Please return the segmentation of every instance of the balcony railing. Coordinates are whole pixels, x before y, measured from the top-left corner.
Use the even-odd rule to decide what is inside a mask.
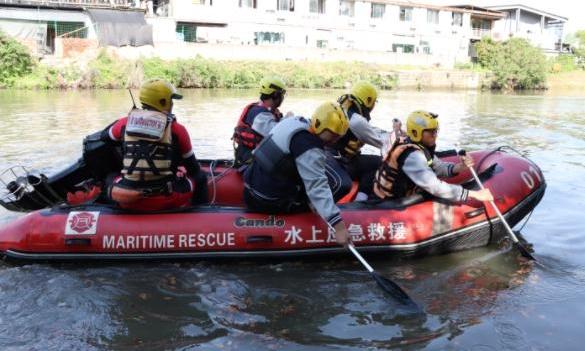
[[[0,4],[19,6],[17,5],[26,6],[37,6],[60,7],[64,8],[79,7],[113,8],[146,8],[146,2],[143,0],[73,0],[0,0]]]

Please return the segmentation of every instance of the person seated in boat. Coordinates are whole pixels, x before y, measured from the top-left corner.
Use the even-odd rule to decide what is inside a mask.
[[[190,136],[186,128],[178,122],[173,114],[173,100],[182,98],[173,85],[163,80],[156,79],[145,82],[141,87],[139,98],[143,109],[134,107],[127,117],[121,118],[108,129],[109,138],[115,142],[121,142],[123,162],[121,175],[116,178],[109,190],[109,196],[123,208],[138,210],[151,211],[176,208],[194,204],[207,202],[207,176],[201,169],[192,148]]]
[[[341,184],[344,170],[335,162],[328,163],[324,146],[332,144],[347,132],[349,122],[340,106],[334,102],[327,102],[318,107],[310,120],[300,117],[289,117],[275,126],[254,152],[254,160],[244,173],[244,199],[248,208],[255,211],[275,214],[280,213],[290,213],[307,211],[312,207],[319,215],[335,229],[337,242],[343,245],[347,243],[348,233],[335,202],[344,196],[351,189],[351,183]]]
[[[246,105],[239,118],[232,137],[235,149],[235,168],[250,163],[252,159],[252,152],[262,140],[270,131],[282,118],[282,113],[278,110],[286,95],[286,89],[284,81],[278,77],[274,76],[267,76],[262,79],[260,83],[260,97],[258,101]]]
[[[415,111],[408,116],[406,127],[407,138],[400,138],[395,141],[387,153],[375,176],[373,188],[373,197],[377,199],[394,199],[409,196],[421,190],[426,192],[436,197],[448,200],[465,202],[469,197],[481,201],[487,201],[494,200],[489,189],[481,190],[466,190],[462,186],[445,182],[438,177],[451,177],[457,175],[466,168],[473,166],[473,159],[469,156],[462,156],[459,163],[444,162],[434,155],[439,128],[438,115],[425,111]]]
[[[371,119],[370,115],[377,101],[378,91],[374,85],[366,81],[360,81],[353,86],[350,93],[341,96],[338,101],[349,119],[349,130],[344,137],[327,149],[339,163],[348,173],[352,179],[359,182],[357,194],[355,200],[359,201],[366,200],[372,188],[372,179],[382,160],[380,155],[367,155],[361,153],[361,148],[366,144],[382,149],[387,138],[387,132],[373,126],[369,123]]]

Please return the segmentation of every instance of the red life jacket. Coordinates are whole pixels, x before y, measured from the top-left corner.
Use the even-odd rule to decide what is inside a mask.
[[[263,140],[263,136],[253,130],[251,125],[250,125],[245,121],[249,111],[253,107],[257,106],[262,105],[262,102],[254,102],[247,105],[243,110],[240,116],[237,124],[234,131],[232,138],[237,144],[242,145],[252,150]],[[273,113],[273,114],[278,122],[280,120],[280,116]]]

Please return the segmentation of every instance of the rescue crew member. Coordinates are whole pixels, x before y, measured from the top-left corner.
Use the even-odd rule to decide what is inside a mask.
[[[376,104],[378,92],[375,86],[366,81],[360,81],[353,86],[350,93],[341,96],[338,101],[344,110],[349,120],[349,130],[346,135],[333,145],[333,147],[328,149],[338,161],[347,171],[353,180],[359,181],[358,192],[355,201],[361,201],[366,200],[372,188],[372,181],[376,171],[379,167],[382,160],[380,155],[367,155],[361,154],[361,149],[366,143],[379,149],[383,148],[387,132],[373,126],[369,123],[371,118],[370,114]]]
[[[351,184],[344,189],[340,188],[341,173],[343,169],[333,162],[337,169],[331,167],[326,163],[327,155],[323,147],[335,142],[345,134],[348,128],[348,120],[339,105],[334,102],[328,102],[317,107],[310,121],[300,117],[290,117],[277,124],[254,152],[254,161],[244,174],[244,199],[247,206],[252,210],[269,213],[290,213],[307,211],[311,207],[335,229],[337,242],[343,246],[347,243],[348,233],[335,202],[349,191]]]
[[[426,192],[436,197],[448,200],[464,202],[470,197],[480,201],[493,201],[492,193],[487,189],[477,191],[464,189],[461,185],[450,184],[439,179],[438,177],[451,177],[458,174],[467,167],[473,167],[473,159],[468,156],[461,156],[461,162],[456,164],[442,161],[434,154],[439,126],[438,115],[424,111],[415,111],[408,116],[407,123],[407,137],[396,141],[387,154],[375,177],[373,191],[376,198],[381,199],[391,199],[409,196],[421,190]]]
[[[191,203],[207,203],[207,176],[200,168],[192,148],[189,134],[186,128],[178,122],[172,112],[174,99],[181,99],[174,86],[167,81],[156,79],[144,83],[141,88],[139,98],[143,109],[134,107],[127,116],[114,123],[108,130],[109,138],[116,142],[121,142],[123,162],[121,174],[114,182],[110,189],[110,197],[123,208],[148,211],[153,211],[187,206]]]
[[[239,118],[232,137],[235,148],[235,166],[238,167],[245,164],[250,164],[252,157],[252,152],[262,140],[281,119],[282,115],[278,108],[282,103],[286,94],[285,84],[283,80],[274,76],[267,76],[260,81],[260,100],[247,105],[242,112]]]

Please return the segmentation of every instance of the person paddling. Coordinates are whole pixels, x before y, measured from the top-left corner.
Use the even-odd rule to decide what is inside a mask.
[[[425,111],[415,111],[408,116],[406,130],[407,137],[397,139],[389,150],[375,176],[373,190],[373,197],[379,199],[394,199],[409,196],[421,191],[426,192],[436,197],[448,200],[465,202],[469,197],[481,201],[490,201],[494,198],[488,189],[475,191],[464,189],[461,185],[452,184],[442,181],[437,177],[453,177],[468,167],[473,167],[473,159],[468,156],[461,156],[461,162],[456,164],[442,161],[435,154],[435,150],[439,127],[438,115]]]
[[[341,217],[340,211],[335,202],[345,195],[346,191],[339,181],[344,170],[334,163],[337,168],[332,167],[328,162],[324,146],[333,144],[347,132],[348,120],[339,105],[334,102],[325,102],[316,109],[310,121],[302,117],[289,117],[278,124],[254,151],[254,159],[251,165],[244,173],[244,199],[248,208],[255,211],[275,214],[282,213],[291,213],[307,211],[311,208],[325,221],[334,228],[337,242],[342,245],[346,245],[348,241],[348,233],[347,228]]]

